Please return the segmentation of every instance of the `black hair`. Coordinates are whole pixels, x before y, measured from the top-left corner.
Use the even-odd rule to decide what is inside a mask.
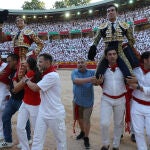
[[[150,51],[145,51],[147,52],[143,52],[141,56],[142,62],[144,59],[148,59],[150,56]]]
[[[116,11],[117,12],[118,12],[118,8],[113,4],[111,4],[107,6],[106,10],[111,7],[114,7]]]
[[[41,54],[37,57],[44,57],[44,60],[48,61],[47,60],[51,62],[53,62],[53,58],[52,55],[51,55],[47,53],[42,53],[44,54]]]
[[[11,57],[12,60],[17,61],[19,60],[19,56],[13,53],[12,53],[8,55],[7,58],[10,57]]]
[[[107,47],[104,52],[105,56],[106,56],[109,51],[115,50],[117,54],[118,54],[116,49],[115,49],[112,47]]]
[[[0,23],[2,23],[7,20],[7,15],[8,17],[9,11],[7,10],[2,10],[4,11],[0,11]]]
[[[109,42],[107,47],[104,52],[105,56],[106,56],[109,51],[114,50],[117,52],[118,55],[118,41],[111,41],[113,42]]]
[[[23,22],[26,23],[25,19],[23,18],[21,17],[23,16],[17,16],[15,20],[15,24],[17,21],[17,19],[21,19],[25,21]]]
[[[27,60],[27,62],[29,66],[29,68],[35,72],[35,76],[34,77],[35,83],[39,82],[41,79],[41,74],[37,66],[37,62],[35,58],[29,57]]]

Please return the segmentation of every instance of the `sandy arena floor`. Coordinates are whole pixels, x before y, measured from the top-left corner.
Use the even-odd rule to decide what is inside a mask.
[[[66,118],[67,134],[67,138],[68,150],[84,150],[83,140],[78,141],[76,140],[75,139],[75,134],[73,134],[72,126],[73,122],[72,111],[72,101],[73,97],[72,90],[71,73],[71,71],[69,70],[58,70],[59,73],[61,78],[62,86],[62,101],[65,106],[66,112]],[[100,114],[99,112],[100,102],[101,88],[99,87],[95,87],[95,102],[93,111],[91,119],[91,129],[89,137],[90,138],[91,150],[100,150],[101,144],[100,130],[99,123],[99,118]],[[136,144],[131,142],[130,139],[130,137],[128,133],[126,133],[121,141],[120,150],[136,150]],[[50,130],[48,130],[44,146],[44,150],[56,150],[56,147],[54,138]],[[9,149],[13,150],[17,150],[16,145],[18,142],[16,135],[16,122],[17,114],[13,117],[12,121],[13,137],[14,147]],[[110,132],[111,136],[111,140],[112,142],[113,130],[113,125],[111,125]],[[76,131],[76,133],[77,135],[80,131],[77,124]]]

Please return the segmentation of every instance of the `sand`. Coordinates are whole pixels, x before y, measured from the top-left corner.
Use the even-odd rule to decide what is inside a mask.
[[[80,130],[78,125],[76,125],[76,132],[74,135],[73,130],[73,125],[72,106],[72,102],[73,96],[72,91],[71,72],[71,70],[58,70],[59,75],[60,73],[62,88],[62,101],[65,107],[66,113],[66,118],[67,136],[67,140],[68,150],[84,150],[83,140],[81,140],[77,141],[75,138],[78,133],[79,135]],[[93,111],[91,118],[91,128],[89,138],[90,138],[91,150],[100,150],[101,146],[101,140],[99,120],[100,120],[100,104],[101,88],[99,87],[94,87],[95,97],[95,101]],[[120,150],[136,150],[136,144],[132,142],[131,143],[130,136],[128,133],[125,133],[120,145]],[[56,150],[56,145],[54,137],[51,132],[52,131],[48,130],[44,146],[44,150]],[[12,150],[17,150],[16,144],[18,143],[17,137],[16,134],[16,126],[17,112],[13,117],[12,121],[13,139],[14,144],[13,148],[9,148]],[[110,128],[111,142],[112,144],[113,132],[113,121]]]

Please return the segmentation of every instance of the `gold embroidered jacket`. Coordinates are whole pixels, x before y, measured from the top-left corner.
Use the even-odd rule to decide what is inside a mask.
[[[111,23],[110,22],[106,22],[101,24],[94,40],[93,45],[97,46],[101,38],[103,38],[103,40],[105,43],[105,47],[107,47],[109,42],[116,41],[118,41],[118,53],[119,55],[124,61],[128,67],[131,72],[132,70],[131,66],[122,49],[122,44],[125,38],[125,36],[128,40],[129,45],[130,45],[132,48],[135,42],[132,31],[128,24],[126,22],[122,22],[118,21],[119,22],[116,22],[115,32],[113,35],[112,32]],[[100,61],[100,63],[102,59],[101,57]]]

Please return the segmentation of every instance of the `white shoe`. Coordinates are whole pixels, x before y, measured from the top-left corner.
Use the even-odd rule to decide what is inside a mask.
[[[0,137],[0,141],[1,143],[4,142],[4,138],[2,137]]]
[[[0,148],[9,148],[13,146],[13,143],[9,142],[4,142],[6,141],[0,143]]]
[[[29,145],[32,144],[32,139],[31,139],[28,141]],[[18,144],[17,147],[19,149],[21,149],[21,144]]]
[[[32,139],[31,139],[28,141],[29,145],[33,144],[32,143]]]

